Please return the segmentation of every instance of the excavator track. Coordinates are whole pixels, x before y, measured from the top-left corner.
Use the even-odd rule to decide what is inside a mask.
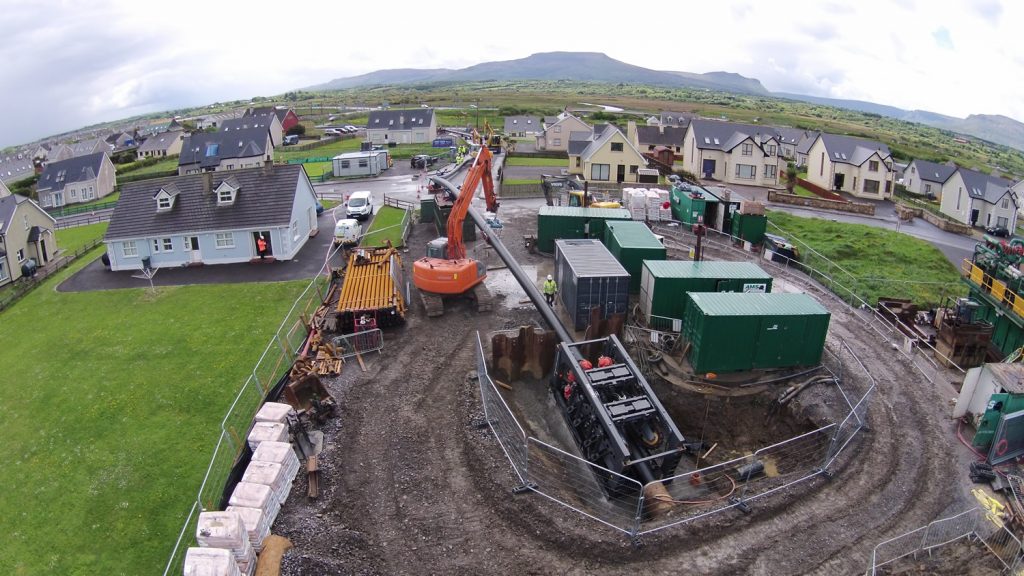
[[[480,312],[488,312],[492,310],[492,296],[490,292],[486,287],[482,281],[473,288],[473,296],[476,301],[478,314]]]
[[[421,291],[420,295],[428,317],[438,317],[443,315],[444,311],[444,305],[442,296],[440,295]]]

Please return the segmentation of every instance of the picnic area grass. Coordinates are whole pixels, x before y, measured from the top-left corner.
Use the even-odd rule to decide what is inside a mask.
[[[108,227],[109,222],[101,222],[87,225],[57,230],[55,234],[58,248],[69,253],[73,253],[95,240],[102,239]]]
[[[958,270],[936,247],[926,241],[893,231],[860,224],[843,223],[817,218],[804,218],[777,211],[768,211],[769,226],[768,232],[784,236],[799,249],[801,262],[831,276],[835,281],[852,290],[872,306],[876,304],[879,297],[907,298],[921,305],[940,305],[946,296],[966,294],[966,288],[959,280]],[[834,292],[848,301],[848,293],[840,288],[833,288]],[[808,247],[822,255],[815,255]],[[832,264],[824,260],[821,256],[831,260]]]
[[[550,158],[538,158],[511,156],[505,160],[505,166],[527,166],[544,167],[548,166],[555,167],[568,167],[568,159]]]
[[[380,206],[366,234],[360,242],[360,246],[384,246],[389,239],[392,245],[397,247],[404,244],[402,236],[403,229],[402,222],[406,214],[405,210],[389,206]]]
[[[0,405],[0,485],[5,486],[0,511],[5,527],[0,553],[3,574],[161,574],[193,501],[220,432],[220,421],[290,306],[309,281],[157,288],[156,292],[141,288],[66,294],[52,289],[63,279],[102,253],[99,247],[0,315],[0,368],[4,375],[0,387],[4,400]]]

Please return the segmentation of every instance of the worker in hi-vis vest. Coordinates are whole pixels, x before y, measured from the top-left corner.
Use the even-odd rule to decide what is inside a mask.
[[[554,303],[554,297],[558,290],[557,283],[553,280],[553,276],[549,274],[546,279],[543,285],[543,292],[547,303],[552,307]]]

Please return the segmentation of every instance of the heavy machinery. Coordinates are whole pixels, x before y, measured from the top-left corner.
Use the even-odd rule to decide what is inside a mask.
[[[1024,345],[1024,272],[1024,240],[1019,238],[1005,239],[986,235],[976,246],[971,260],[964,260],[961,268],[963,275],[962,280],[970,287],[969,298],[978,305],[973,315],[974,322],[986,323],[991,326],[991,343],[993,348],[987,356],[990,361],[1007,355]]]
[[[435,317],[443,314],[443,297],[462,295],[469,296],[476,300],[478,311],[490,311],[490,295],[483,283],[487,270],[486,265],[480,261],[467,257],[463,236],[463,224],[469,210],[473,195],[478,186],[483,184],[487,212],[496,213],[499,205],[494,190],[492,171],[492,153],[488,147],[481,146],[472,166],[469,170],[453,205],[447,221],[447,236],[436,239],[427,244],[427,255],[413,263],[413,280],[421,296],[428,316]],[[433,182],[451,190],[451,186],[443,179],[432,177]]]
[[[567,205],[571,207],[614,208],[621,208],[621,203],[613,201],[595,201],[594,197],[588,193],[585,184],[572,177],[542,174],[542,189],[548,206],[554,205],[553,197],[564,191],[567,196]]]

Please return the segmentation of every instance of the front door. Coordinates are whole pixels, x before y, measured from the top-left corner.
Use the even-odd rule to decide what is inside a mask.
[[[703,178],[708,179],[712,178],[716,170],[716,160],[712,159],[704,159],[702,165],[702,170]]]
[[[845,183],[845,174],[839,173],[834,175],[834,179],[833,190],[842,190]]]
[[[624,182],[625,178],[625,165],[617,165],[616,182],[620,183]]]
[[[185,248],[188,253],[188,258],[191,263],[197,263],[201,262],[201,254],[199,240],[197,236],[185,237]]]
[[[265,242],[265,250],[262,255],[262,256],[269,257],[273,254],[270,231],[253,232],[253,249],[256,256],[260,256],[259,247],[260,245],[259,240],[261,236]]]
[[[45,238],[40,238],[40,246],[41,258],[43,265],[48,261],[48,252],[46,247]]]
[[[64,205],[63,192],[55,192],[53,195],[53,207],[59,207]]]
[[[979,216],[979,210],[975,209],[974,208],[971,212],[970,222],[972,226],[973,226],[977,225],[977,221]]]

